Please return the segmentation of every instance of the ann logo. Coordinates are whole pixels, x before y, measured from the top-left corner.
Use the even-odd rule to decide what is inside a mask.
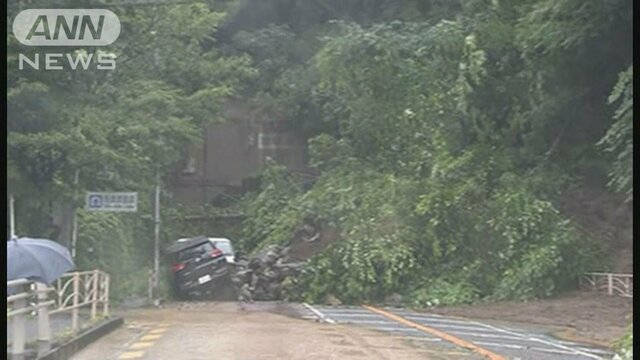
[[[66,16],[60,15],[56,16],[53,28],[49,25],[48,17],[45,15],[39,15],[36,19],[25,40],[31,41],[34,36],[41,36],[46,40],[59,40],[62,31],[63,38],[67,40],[74,40],[72,39],[84,40],[87,33],[90,33],[92,39],[99,40],[104,26],[105,15],[98,15],[97,26],[90,15],[82,15],[84,16],[74,15],[70,25]]]
[[[25,45],[32,46],[106,46],[114,42],[120,34],[121,25],[117,16],[109,10],[101,9],[31,9],[20,12],[13,21],[13,31],[16,39]]]

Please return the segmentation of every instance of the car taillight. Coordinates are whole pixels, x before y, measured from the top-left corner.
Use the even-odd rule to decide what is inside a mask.
[[[214,258],[222,255],[224,253],[219,249],[214,249],[210,254],[212,258]]]
[[[186,266],[186,265],[182,263],[174,264],[172,268],[173,272],[177,272],[183,270]]]

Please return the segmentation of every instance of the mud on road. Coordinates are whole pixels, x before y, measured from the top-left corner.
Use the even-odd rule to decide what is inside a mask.
[[[72,360],[149,359],[196,360],[200,359],[259,360],[317,360],[339,359],[344,360],[439,359],[475,359],[467,352],[435,347],[427,348],[415,346],[401,338],[378,332],[344,325],[332,325],[294,318],[295,312],[285,306],[275,304],[203,303],[173,303],[159,309],[147,309],[131,310],[120,313],[126,320],[125,326],[95,343],[76,355]]]
[[[601,346],[609,347],[623,335],[628,325],[632,321],[633,309],[633,299],[610,296],[593,292],[573,292],[552,299],[536,300],[527,302],[509,301],[463,306],[456,306],[427,309],[430,313],[471,318],[524,324],[528,327],[539,325],[557,328],[555,335],[568,340],[586,342]]]

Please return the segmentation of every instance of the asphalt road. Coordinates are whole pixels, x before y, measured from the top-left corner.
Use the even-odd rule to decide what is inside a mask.
[[[507,359],[538,360],[579,360],[610,359],[614,355],[609,350],[597,348],[588,345],[554,339],[547,334],[533,327],[529,328],[498,326],[472,320],[404,310],[387,308],[382,310],[390,314],[398,316],[412,323],[423,326],[437,333],[441,332],[494,353]],[[308,309],[315,316],[323,321],[338,324],[350,324],[400,335],[413,339],[427,347],[435,343],[447,342],[452,346],[458,345],[407,324],[400,323],[385,316],[360,307],[338,307],[312,306]]]
[[[73,360],[167,359],[176,360],[219,359],[242,360],[298,360],[319,359],[361,360],[464,359],[522,359],[550,360],[611,359],[612,353],[582,344],[563,342],[533,328],[519,328],[399,309],[311,306],[304,304],[258,303],[250,304],[210,302],[171,303],[159,309],[138,309],[120,313],[126,320],[125,326],[93,344],[75,356]]]
[[[302,319],[305,309],[300,304],[282,305],[271,303],[252,304],[244,306],[237,303],[182,303],[159,309],[142,309],[120,313],[126,320],[125,326],[99,340],[74,356],[72,360],[123,360],[127,359],[156,360],[168,359],[173,360],[337,360],[421,360],[426,359],[443,360],[476,359],[464,351],[436,346],[428,349],[413,346],[402,338],[372,330],[346,325],[337,325]]]

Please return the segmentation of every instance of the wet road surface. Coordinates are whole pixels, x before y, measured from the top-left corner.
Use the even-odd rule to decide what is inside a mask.
[[[329,324],[300,318],[307,312],[303,305],[253,304],[244,306],[236,303],[212,303],[208,304],[181,304],[162,309],[143,309],[121,313],[127,323],[121,328],[92,344],[71,359],[76,360],[164,359],[177,360],[290,360],[323,360],[327,359],[354,360],[393,360],[397,359],[412,360],[433,359],[437,360],[480,359],[466,350],[437,345],[429,348],[417,347],[402,337],[347,325]]]
[[[450,360],[467,359],[575,360],[610,359],[612,355],[608,350],[555,339],[533,328],[517,328],[460,318],[408,311],[404,309],[313,306],[305,304],[263,303],[244,304],[229,302],[194,302],[169,304],[161,308],[131,310],[120,313],[127,321],[124,327],[101,339],[73,357],[73,360],[167,359],[176,360],[218,359],[225,360],[299,360],[317,359],[364,360],[419,359]]]
[[[575,360],[610,359],[614,355],[607,349],[596,348],[588,345],[555,339],[544,333],[531,329],[527,329],[498,326],[472,320],[404,310],[387,308],[382,311],[398,316],[412,323],[423,326],[437,333],[442,332],[508,359],[535,360]],[[400,323],[378,313],[373,312],[362,307],[339,307],[311,306],[310,311],[323,321],[338,324],[350,324],[404,336],[423,343],[427,346],[436,343],[449,343],[451,347],[456,345],[431,333],[423,331],[409,325]]]

